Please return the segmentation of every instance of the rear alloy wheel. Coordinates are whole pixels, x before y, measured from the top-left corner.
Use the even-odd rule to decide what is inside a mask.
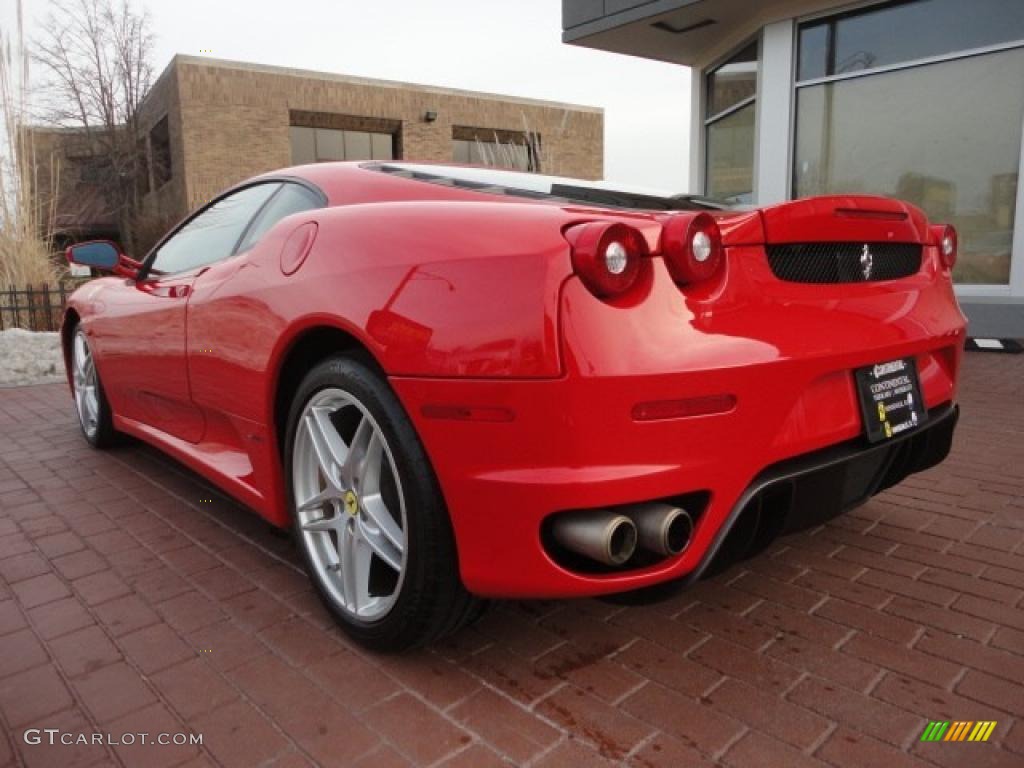
[[[71,358],[74,399],[81,429],[88,442],[96,448],[105,448],[112,444],[115,433],[112,425],[111,412],[100,381],[93,355],[84,331],[79,327],[75,331],[72,343]]]
[[[366,408],[351,395],[336,387],[318,391],[307,403],[301,415],[293,453],[293,496],[304,547],[335,604],[357,619],[371,621],[385,616],[394,604],[405,574],[407,541],[405,501],[392,453],[380,428]]]
[[[367,365],[353,359],[335,356],[314,368],[303,382],[293,404],[288,433],[286,463],[295,534],[313,582],[327,607],[355,639],[378,650],[398,650],[432,641],[462,624],[476,603],[460,585],[451,526],[435,478],[413,428],[387,383]]]

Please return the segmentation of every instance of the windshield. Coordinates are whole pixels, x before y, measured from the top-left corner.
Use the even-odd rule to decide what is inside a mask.
[[[409,179],[483,192],[559,202],[628,209],[672,211],[677,210],[720,210],[734,208],[728,203],[695,195],[673,194],[662,191],[624,186],[605,181],[588,181],[571,178],[469,166],[423,165],[404,163],[371,163],[363,167]]]

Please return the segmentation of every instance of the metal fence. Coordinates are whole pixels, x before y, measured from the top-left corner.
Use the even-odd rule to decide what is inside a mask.
[[[55,331],[59,329],[66,300],[80,282],[63,281],[55,285],[43,284],[36,286],[27,286],[20,289],[12,285],[5,289],[0,286],[0,330],[17,327],[33,331]]]

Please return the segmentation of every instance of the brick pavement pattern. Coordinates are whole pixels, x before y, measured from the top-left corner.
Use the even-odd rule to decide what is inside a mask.
[[[0,390],[0,753],[0,765],[80,767],[91,766],[473,766],[823,766],[1022,766],[1024,754],[1024,356],[967,355],[960,425],[952,458],[823,527],[777,541],[766,554],[659,602],[642,606],[599,601],[496,603],[479,623],[434,649],[400,657],[371,656],[348,642],[318,605],[288,539],[157,452],[134,442],[107,454],[91,451],[80,436],[66,387],[51,385]],[[25,744],[25,728],[58,728],[67,733],[202,732],[203,746]],[[920,742],[930,720],[995,720],[998,724],[987,744]]]

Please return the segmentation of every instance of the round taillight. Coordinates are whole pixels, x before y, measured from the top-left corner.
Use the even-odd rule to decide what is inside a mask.
[[[576,273],[591,292],[600,298],[608,298],[623,294],[631,288],[639,275],[641,258],[647,254],[646,241],[638,230],[621,223],[591,222],[573,227],[565,232],[572,246],[572,261]]]
[[[951,226],[947,226],[940,242],[940,250],[943,260],[947,267],[954,268],[958,254],[958,238],[955,228]]]
[[[694,215],[677,215],[670,218],[663,228],[662,241],[662,249],[667,266],[674,281],[681,284],[686,284],[706,280],[713,276],[722,265],[724,254],[720,230],[714,218],[705,212]]]
[[[954,227],[950,225],[934,225],[931,227],[932,239],[938,249],[940,258],[944,266],[950,269],[955,265],[958,253],[958,238],[957,233]]]

